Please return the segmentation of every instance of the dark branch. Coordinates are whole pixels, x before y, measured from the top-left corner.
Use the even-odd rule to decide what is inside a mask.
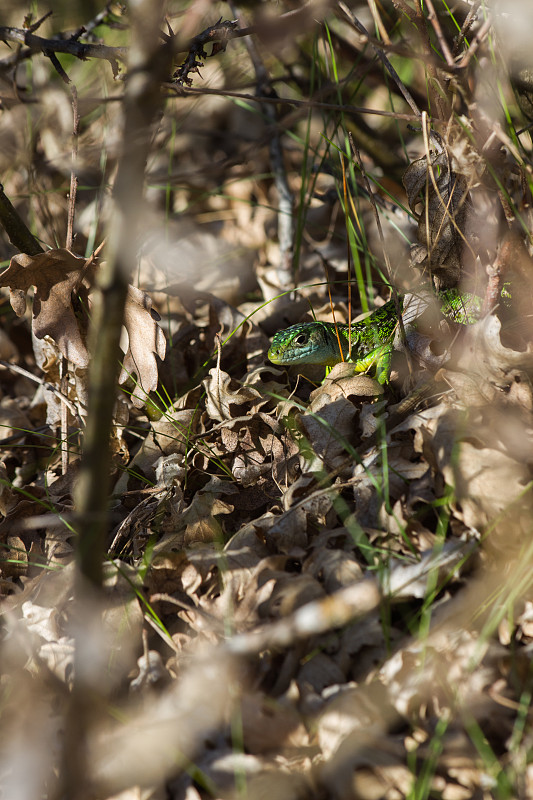
[[[203,66],[203,61],[207,56],[204,49],[205,45],[212,42],[215,43],[211,55],[214,55],[226,49],[227,43],[231,33],[237,25],[237,21],[225,21],[219,20],[216,24],[206,29],[194,38],[191,42],[189,51],[187,57],[184,62],[174,73],[173,77],[177,84],[192,86],[192,80],[189,76],[189,73],[199,73],[199,68]]]
[[[100,58],[114,63],[118,60],[125,61],[127,57],[128,47],[112,47],[104,45],[80,42],[73,38],[67,39],[52,38],[48,39],[38,36],[28,30],[12,27],[0,27],[0,39],[6,42],[11,41],[24,45],[32,52],[41,52],[45,54],[54,53],[65,53],[73,56],[81,60],[86,60],[90,58]]]
[[[33,255],[43,252],[43,250],[5,194],[2,186],[0,183],[0,224],[4,229],[13,245],[21,252]]]

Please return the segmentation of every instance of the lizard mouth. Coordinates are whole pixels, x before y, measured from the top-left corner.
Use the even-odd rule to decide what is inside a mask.
[[[324,362],[320,359],[320,354],[316,352],[316,348],[311,345],[303,348],[300,344],[297,348],[277,347],[273,345],[268,351],[267,356],[271,363],[278,365],[307,364],[322,365]]]
[[[299,348],[297,353],[283,348],[272,346],[269,350],[267,354],[268,359],[274,364],[285,365],[297,361],[301,363],[301,358],[308,356],[308,351],[301,348]]]

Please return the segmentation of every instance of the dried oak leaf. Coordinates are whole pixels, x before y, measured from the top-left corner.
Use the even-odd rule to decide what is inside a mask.
[[[529,373],[533,372],[533,343],[525,341],[517,344],[521,349],[516,349],[506,346],[502,342],[502,325],[499,319],[494,315],[489,315],[476,324],[468,326],[464,336],[463,348],[458,359],[458,366],[468,374],[495,384],[510,386],[514,381],[513,373],[517,371],[525,371]]]
[[[217,367],[209,370],[209,376],[202,382],[207,394],[206,405],[206,410],[210,418],[218,422],[222,422],[247,413],[253,408],[257,408],[264,403],[265,399],[259,391],[251,386],[244,385],[240,386],[225,372]]]
[[[303,747],[309,744],[309,737],[302,719],[297,710],[285,703],[277,702],[258,692],[245,694],[242,699],[240,712],[242,716],[243,739],[247,752],[254,753],[279,752],[280,748],[290,748]]]
[[[124,316],[124,325],[128,334],[129,344],[124,358],[119,380],[120,384],[124,383],[133,373],[138,377],[131,398],[134,405],[139,408],[143,406],[148,393],[156,389],[158,382],[158,370],[156,354],[162,361],[165,357],[166,343],[163,332],[157,323],[159,316],[152,307],[152,301],[148,294],[130,285],[126,302]]]
[[[312,451],[306,455],[306,465],[309,471],[312,465],[326,465],[328,469],[338,468],[346,459],[349,447],[354,441],[358,411],[343,389],[342,382],[328,384],[314,391],[311,396],[311,401],[305,414],[300,415],[300,422],[307,439],[312,445]]]
[[[233,513],[233,505],[224,499],[237,493],[237,489],[234,484],[214,476],[209,481],[203,488],[195,492],[191,504],[180,513],[177,526],[157,543],[154,549],[155,556],[181,549],[191,543],[219,541],[223,540],[223,528],[216,516]]]
[[[456,284],[461,274],[467,221],[470,210],[469,190],[470,184],[466,176],[458,173],[452,165],[451,158],[442,141],[435,136],[428,160],[425,154],[411,163],[404,174],[403,181],[408,197],[409,206],[418,218],[418,244],[412,247],[411,261],[418,266],[431,267],[433,274],[439,279],[441,286],[452,286]],[[428,206],[417,214],[417,207],[426,203],[420,197],[425,194]]]
[[[88,367],[89,357],[85,342],[85,327],[73,307],[73,296],[80,291],[87,263],[86,259],[75,255],[67,249],[57,249],[34,256],[19,253],[11,259],[10,266],[0,275],[0,286],[10,286],[10,302],[16,314],[21,317],[26,311],[26,294],[31,286],[35,287],[33,306],[32,328],[36,337],[41,339],[48,335],[56,342],[63,355],[76,366]]]

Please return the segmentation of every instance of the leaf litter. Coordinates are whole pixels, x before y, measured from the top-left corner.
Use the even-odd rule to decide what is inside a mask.
[[[411,796],[413,783],[430,763],[431,795],[445,798],[490,797],[498,781],[497,758],[518,774],[530,749],[531,626],[531,341],[507,336],[505,321],[491,313],[462,334],[452,360],[434,376],[434,399],[396,419],[392,395],[368,376],[355,376],[340,365],[318,388],[264,361],[269,333],[301,314],[301,305],[286,298],[254,317],[234,281],[217,295],[215,278],[207,277],[201,291],[158,283],[159,319],[149,292],[130,286],[125,316],[125,342],[120,382],[126,392],[117,402],[108,557],[100,638],[86,643],[83,667],[95,674],[102,703],[87,733],[88,772],[94,794],[106,798],[241,796],[397,798]],[[33,337],[5,353],[7,362],[40,368],[52,388],[60,385],[59,361],[70,361],[68,399],[76,406],[68,427],[71,468],[61,476],[56,437],[61,397],[45,387],[32,396],[5,366],[0,420],[6,441],[0,462],[1,510],[4,724],[13,734],[2,756],[2,768],[22,763],[26,748],[51,755],[34,763],[34,793],[41,784],[54,788],[62,728],[74,671],[74,546],[72,486],[79,454],[78,430],[86,409],[87,323],[98,265],[62,248],[35,257],[15,255],[1,279],[18,320],[28,321],[27,294],[34,287],[30,324]],[[444,287],[465,274],[464,242],[476,211],[469,198],[481,182],[480,164],[459,141],[432,140],[432,151],[413,160],[404,178],[409,205],[418,216],[412,268],[430,269]],[[397,368],[393,388],[402,398],[408,377],[403,365]],[[31,715],[31,741],[21,737],[20,716]],[[303,251],[311,275],[318,262],[315,246]],[[226,240],[249,241],[253,231],[232,229]],[[233,196],[248,197],[243,187],[233,185]],[[263,208],[259,230],[268,224]]]

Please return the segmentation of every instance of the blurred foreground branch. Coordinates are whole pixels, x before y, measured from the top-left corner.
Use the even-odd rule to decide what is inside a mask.
[[[0,223],[6,232],[11,243],[22,252],[31,255],[36,255],[43,252],[43,250],[22,219],[4,192],[2,185],[0,183]]]
[[[78,541],[77,557],[75,681],[69,711],[63,763],[66,796],[77,799],[92,796],[88,785],[84,736],[100,699],[103,664],[97,658],[92,644],[98,641],[101,627],[100,591],[106,534],[111,462],[110,442],[121,353],[119,344],[130,273],[136,261],[136,239],[131,232],[137,230],[142,213],[144,173],[152,136],[152,126],[161,106],[160,84],[169,71],[171,54],[168,44],[161,44],[159,37],[163,3],[154,4],[151,0],[143,0],[132,9],[132,42],[129,61],[130,79],[126,85],[121,151],[114,191],[115,208],[107,252],[108,260],[99,277],[99,292],[93,309],[89,343],[92,356],[89,373],[88,419],[76,496]]]
[[[158,35],[160,19],[151,3],[146,0],[135,14],[129,64],[135,71],[126,87],[122,149],[114,191],[115,211],[107,251],[107,262],[100,275],[100,292],[93,311],[90,346],[93,357],[90,370],[89,412],[82,465],[77,492],[79,520],[79,563],[81,574],[95,585],[100,585],[106,525],[110,466],[109,445],[121,353],[119,343],[130,273],[136,261],[136,241],[131,232],[136,230],[142,214],[144,171],[151,141],[152,125],[161,107],[160,86],[169,69],[171,54],[167,44],[160,45]]]

